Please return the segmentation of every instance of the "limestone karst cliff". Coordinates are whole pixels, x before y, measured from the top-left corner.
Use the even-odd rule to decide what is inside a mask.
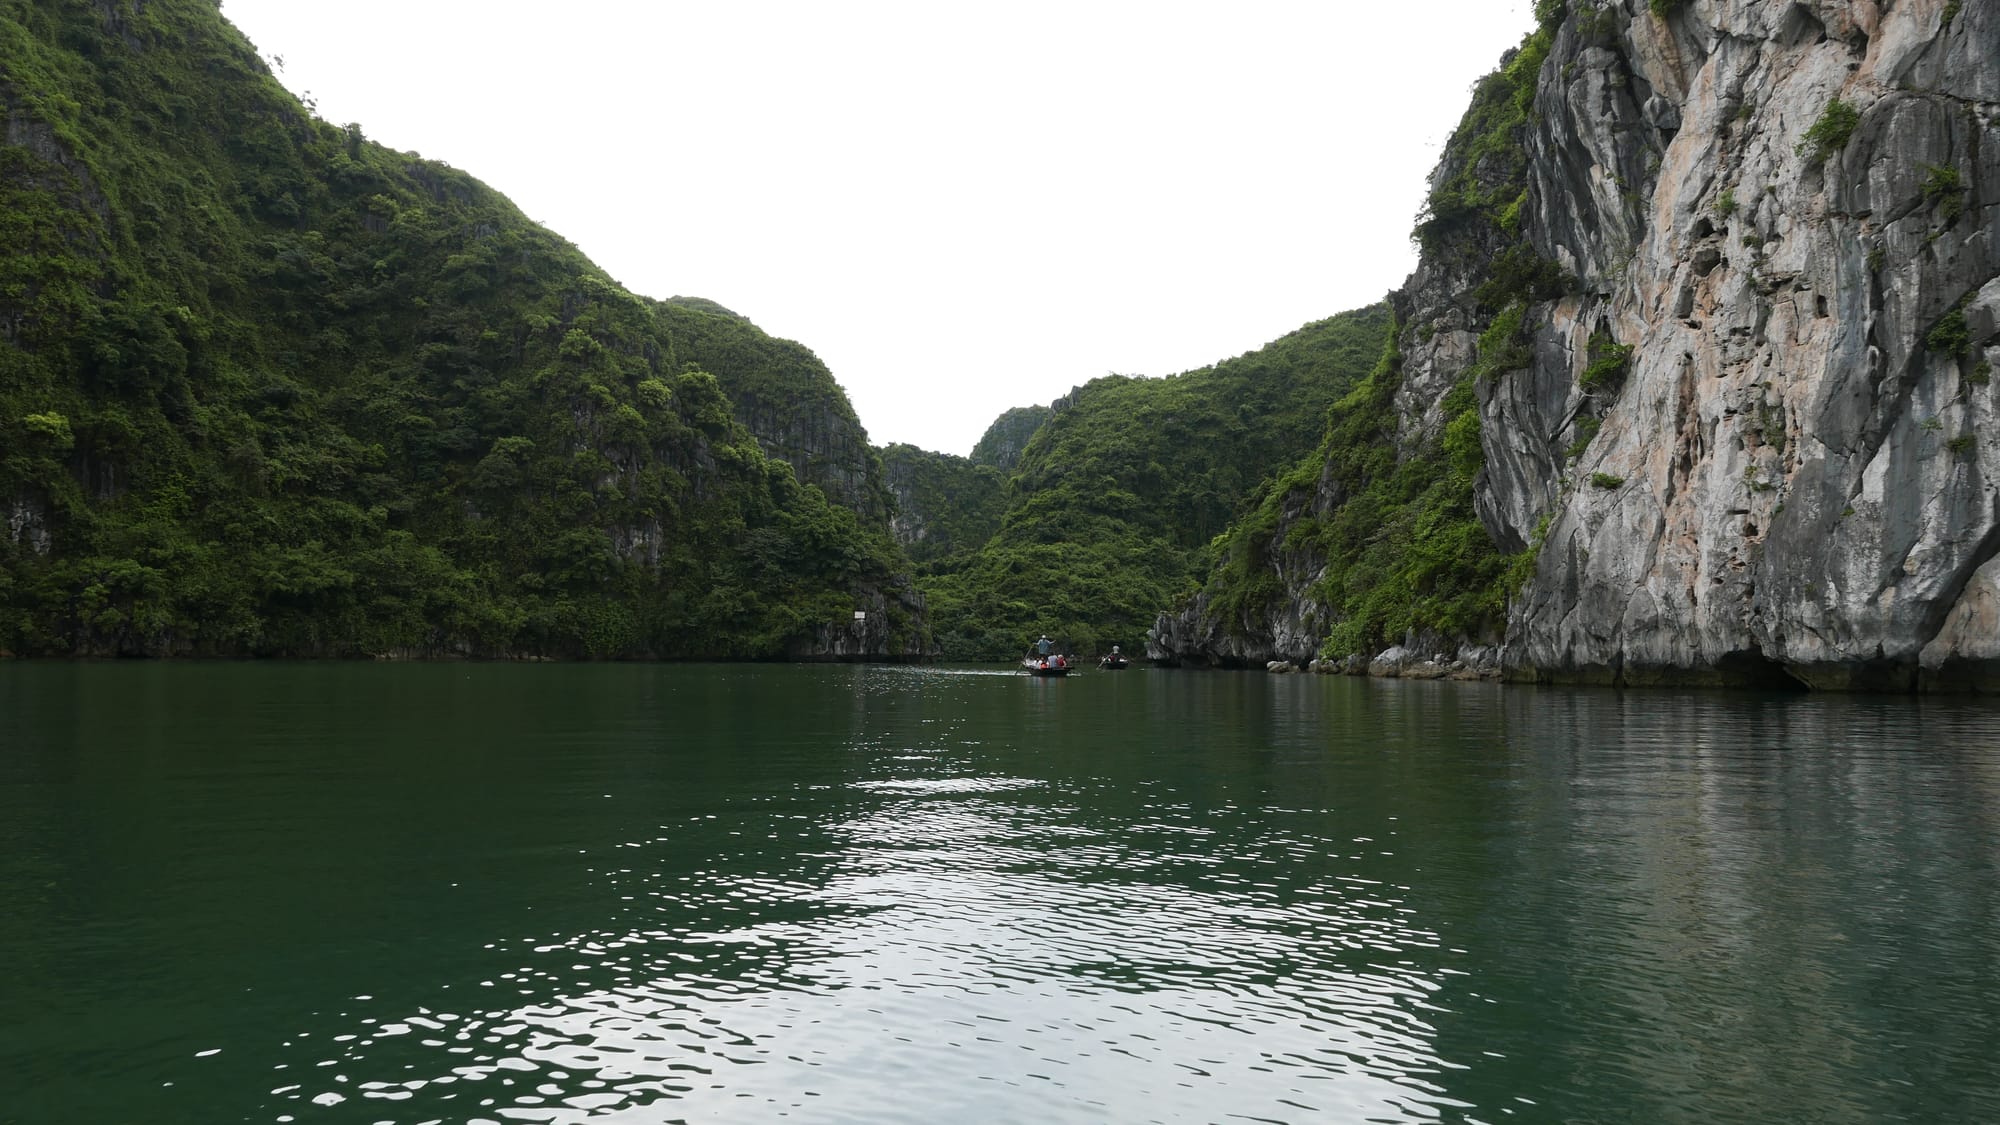
[[[1842,689],[1992,689],[2000,686],[2000,437],[1990,376],[2000,348],[2000,5],[1956,0],[1813,2],[1543,0],[1544,25],[1495,77],[1535,64],[1510,132],[1476,104],[1434,176],[1421,264],[1395,299],[1400,324],[1394,441],[1405,460],[1448,440],[1450,392],[1472,380],[1482,461],[1470,497],[1495,548],[1515,555],[1504,616],[1481,629],[1417,630],[1423,651],[1504,639],[1497,665],[1512,677],[1631,683],[1783,682]],[[1327,573],[1339,560],[1329,551],[1267,567],[1280,590],[1255,613],[1221,617],[1199,602],[1160,619],[1155,657],[1216,661],[1227,637],[1239,662],[1267,658],[1347,657]],[[1330,470],[1276,498],[1302,521],[1347,500]],[[1270,640],[1276,618],[1309,625],[1283,647]]]
[[[1906,0],[1898,4],[1693,4],[1670,20],[1632,19],[1620,57],[1632,83],[1651,87],[1664,149],[1644,219],[1630,244],[1601,235],[1552,176],[1541,192],[1551,251],[1568,254],[1601,290],[1550,309],[1545,352],[1557,381],[1538,396],[1495,396],[1490,417],[1501,435],[1547,428],[1564,367],[1599,323],[1634,349],[1627,385],[1572,480],[1624,480],[1623,485],[1564,490],[1554,466],[1527,453],[1510,487],[1494,474],[1495,523],[1519,532],[1538,494],[1554,512],[1535,577],[1511,620],[1509,662],[1526,672],[1656,677],[1758,661],[1813,686],[1877,688],[1993,684],[2000,650],[1992,614],[2000,524],[1993,473],[2000,460],[1990,376],[1999,306],[2000,8]],[[1613,61],[1596,81],[1608,88],[1620,72]],[[1609,268],[1630,253],[1622,278]]]
[[[657,303],[657,311],[682,348],[717,378],[732,404],[735,417],[756,437],[766,456],[787,462],[802,482],[819,486],[831,500],[856,511],[866,525],[886,522],[891,507],[881,464],[844,391],[822,361],[804,344],[766,335],[747,318],[707,299],[676,297]]]

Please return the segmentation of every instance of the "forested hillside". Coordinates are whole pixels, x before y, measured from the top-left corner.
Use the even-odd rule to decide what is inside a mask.
[[[360,126],[320,122],[274,81],[250,45],[204,0],[0,0],[0,513],[0,650],[26,654],[498,655],[716,657],[919,654],[926,648],[921,608],[887,528],[887,499],[871,454],[794,468],[761,449],[725,389],[796,433],[822,417],[854,422],[844,396],[809,353],[701,301],[657,304],[631,294],[469,174],[368,142]]]
[[[1314,323],[1251,353],[1196,371],[1161,379],[1111,376],[1094,380],[1059,401],[1026,441],[1008,481],[1000,528],[983,546],[931,559],[919,570],[936,633],[948,657],[1012,656],[1027,637],[1046,631],[1088,654],[1118,643],[1136,653],[1159,610],[1198,587],[1212,560],[1210,545],[1267,477],[1311,450],[1325,431],[1328,406],[1356,385],[1379,355],[1391,323],[1387,307],[1377,306]],[[1008,434],[990,432],[981,447],[997,458],[1031,416],[1012,412]]]
[[[1318,449],[1269,483],[1246,518],[1231,528],[1198,597],[1162,616],[1155,626],[1155,656],[1178,661],[1250,665],[1377,652],[1414,634],[1497,644],[1505,625],[1507,595],[1531,560],[1498,545],[1475,511],[1475,484],[1486,464],[1480,402],[1500,376],[1528,356],[1524,317],[1531,305],[1557,298],[1576,283],[1560,266],[1540,255],[1521,233],[1529,157],[1522,137],[1552,33],[1540,27],[1475,87],[1471,104],[1448,142],[1414,236],[1424,250],[1424,262],[1412,285],[1455,285],[1457,299],[1444,308],[1426,308],[1422,326],[1409,324],[1413,306],[1406,291],[1391,294],[1402,323],[1386,336],[1383,353],[1366,379],[1334,406]],[[1405,347],[1429,357],[1444,351],[1459,361],[1451,378],[1423,386],[1407,379]],[[1579,454],[1597,425],[1588,400],[1574,417]],[[1601,374],[1607,385],[1617,374],[1608,362]]]

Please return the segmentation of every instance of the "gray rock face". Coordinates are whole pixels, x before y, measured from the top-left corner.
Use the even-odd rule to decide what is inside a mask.
[[[885,474],[884,479],[893,501],[889,530],[897,542],[907,550],[926,543],[932,536],[932,516],[923,508],[912,473],[906,466],[897,464],[884,457]]]
[[[1475,483],[1475,511],[1495,542],[1511,553],[1539,543],[1532,577],[1510,602],[1504,647],[1468,663],[1517,678],[1615,683],[1776,684],[1855,690],[2000,690],[2000,437],[1992,376],[2000,348],[2000,5],[1984,0],[1683,0],[1661,17],[1646,0],[1572,0],[1537,79],[1518,229],[1535,252],[1570,274],[1566,295],[1528,307],[1526,361],[1477,384],[1485,465]],[[1403,450],[1439,433],[1441,400],[1475,361],[1492,246],[1431,246],[1396,300],[1403,367],[1395,427]],[[1240,635],[1199,601],[1160,618],[1150,656],[1196,662],[1253,664],[1313,649],[1328,627],[1311,601],[1312,559],[1279,560],[1286,636]],[[1407,674],[1409,652],[1322,660],[1322,670]],[[1611,343],[1631,348],[1620,375],[1588,383],[1591,362]],[[1331,509],[1326,480],[1300,511]],[[1454,646],[1427,643],[1431,664]]]
[[[21,545],[34,554],[45,555],[51,551],[53,539],[44,505],[38,500],[26,496],[16,498],[8,509],[6,524],[9,542]]]
[[[1647,128],[1555,88],[1566,62],[1587,57],[1566,34],[1542,75],[1531,187],[1536,245],[1577,271],[1586,292],[1547,309],[1531,378],[1497,390],[1484,405],[1489,470],[1479,511],[1501,542],[1524,542],[1545,511],[1551,518],[1534,577],[1510,614],[1507,662],[1513,674],[1538,678],[1719,682],[1775,673],[1817,688],[1994,687],[1994,556],[2000,552],[1999,441],[1990,371],[2000,354],[2000,243],[2000,6],[1963,3],[1945,27],[1945,2],[1770,4],[1696,0],[1668,19],[1621,14],[1617,49]],[[1583,457],[1563,471],[1552,435],[1585,397],[1578,378],[1589,334],[1601,326],[1633,349],[1629,378]],[[1663,143],[1637,227],[1624,200],[1579,190],[1578,153],[1589,153],[1603,179],[1656,137]],[[1857,112],[1846,143],[1822,144],[1810,132],[1836,99]]]
[[[865,525],[887,524],[891,501],[882,479],[882,467],[844,391],[816,355],[798,342],[770,337],[744,317],[705,297],[676,296],[654,304],[676,345],[671,364],[687,364],[714,374],[731,403],[735,417],[750,431],[767,457],[787,462],[801,482],[819,487],[831,501],[853,509]]]
[[[895,536],[893,497],[884,480],[883,464],[848,411],[830,408],[814,409],[810,403],[770,409],[756,400],[738,400],[737,415],[769,457],[788,462],[802,482],[818,486],[832,502],[854,509],[864,524],[880,526]],[[851,592],[864,615],[849,624],[815,626],[811,637],[793,644],[787,658],[805,661],[915,660],[932,655],[924,640],[928,607],[907,571],[882,584],[861,582]]]
[[[866,432],[848,415],[833,408],[817,408],[811,403],[771,403],[741,394],[735,396],[737,418],[757,439],[766,456],[790,463],[801,482],[819,486],[833,502],[854,509],[866,524],[888,520],[890,505],[879,461],[868,442]]]
[[[1326,632],[1317,606],[1307,599],[1288,602],[1270,622],[1240,623],[1248,626],[1240,631],[1230,631],[1225,620],[1213,614],[1207,594],[1201,594],[1179,612],[1161,615],[1146,637],[1146,658],[1157,663],[1230,668],[1267,668],[1277,663],[1302,668],[1312,661]]]

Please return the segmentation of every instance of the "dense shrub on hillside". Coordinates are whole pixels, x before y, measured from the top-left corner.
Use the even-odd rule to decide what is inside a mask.
[[[1436,440],[1414,450],[1398,449],[1393,399],[1402,382],[1401,358],[1392,339],[1371,373],[1333,408],[1327,433],[1318,450],[1265,490],[1255,510],[1220,542],[1220,564],[1206,582],[1213,612],[1220,620],[1241,624],[1261,622],[1282,595],[1272,563],[1281,549],[1311,554],[1325,572],[1307,593],[1324,615],[1324,654],[1335,657],[1380,649],[1415,628],[1469,636],[1496,628],[1504,616],[1508,558],[1496,548],[1472,509],[1472,481],[1483,464],[1471,374],[1444,399],[1447,423]],[[1283,513],[1311,511],[1311,495],[1339,497],[1328,512],[1288,521]]]
[[[933,560],[919,572],[936,633],[950,656],[1011,656],[1028,638],[1045,631],[1088,653],[1116,643],[1136,652],[1159,611],[1199,586],[1212,560],[1210,541],[1225,530],[1275,466],[1290,464],[1314,446],[1325,427],[1327,408],[1365,374],[1390,325],[1387,307],[1377,306],[1311,324],[1256,351],[1199,370],[1166,378],[1104,377],[1079,388],[1034,432],[1009,483],[1006,510],[996,534],[981,549]]]
[[[274,81],[247,42],[204,0],[0,1],[0,110],[11,126],[0,154],[0,639],[13,652],[342,654],[459,652],[751,657],[779,655],[815,626],[849,617],[858,590],[893,584],[902,562],[885,529],[762,455],[711,371],[764,344],[716,310],[659,307],[620,288],[566,243],[465,173],[370,143],[359,128],[318,121]]]

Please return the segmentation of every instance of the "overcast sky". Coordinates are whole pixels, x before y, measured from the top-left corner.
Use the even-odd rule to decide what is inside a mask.
[[[1104,373],[1170,375],[1246,352],[1309,321],[1376,301],[1415,266],[1408,235],[1432,163],[1467,102],[1470,87],[1532,25],[1529,0],[1236,0],[1226,3],[1016,0],[1008,5],[876,0],[541,0],[224,0],[223,9],[327,121],[360,123],[371,139],[453,164],[495,187],[638,294],[705,296],[815,350],[846,389],[871,438],[964,455],[1000,411],[1050,400]]]

